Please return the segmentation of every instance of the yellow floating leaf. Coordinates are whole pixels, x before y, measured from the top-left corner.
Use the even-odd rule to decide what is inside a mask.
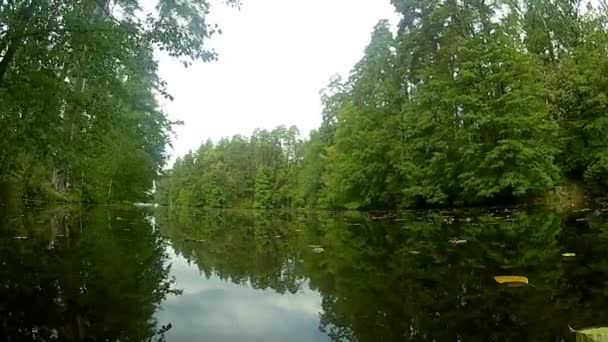
[[[562,253],[561,255],[565,257],[574,257],[577,255],[574,253]]]
[[[598,327],[596,328],[591,328],[579,330],[575,330],[571,328],[569,329],[577,334],[577,342],[604,342],[608,341],[608,327]]]
[[[521,276],[495,276],[494,278],[496,282],[502,285],[505,285],[513,287],[519,287],[524,286],[528,284],[528,278]]]

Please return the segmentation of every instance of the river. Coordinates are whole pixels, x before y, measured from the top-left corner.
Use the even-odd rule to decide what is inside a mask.
[[[169,210],[162,208],[102,207],[91,209],[65,207],[41,208],[0,207],[0,340],[5,341],[298,341],[575,341],[571,328],[608,326],[608,214],[600,210],[586,210],[564,214],[542,209],[482,209],[388,213],[325,212],[303,211]],[[525,276],[530,283],[516,287],[497,284],[495,276]]]

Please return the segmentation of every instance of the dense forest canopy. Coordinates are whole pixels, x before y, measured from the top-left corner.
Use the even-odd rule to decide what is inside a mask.
[[[393,33],[387,21],[378,22],[362,58],[345,81],[335,77],[321,96],[325,107],[321,126],[304,143],[295,136],[286,138],[281,127],[271,132],[259,131],[249,138],[239,136],[214,144],[209,142],[179,160],[159,185],[158,201],[169,205],[228,207],[238,206],[262,208],[291,207],[381,209],[430,204],[434,205],[473,204],[516,199],[542,194],[567,181],[583,182],[591,194],[599,194],[608,187],[608,26],[606,4],[576,0],[391,0],[401,19],[397,33]]]
[[[71,200],[96,202],[145,199],[162,169],[167,157],[165,149],[169,142],[171,123],[159,108],[156,98],[160,95],[171,98],[166,91],[166,83],[158,77],[154,50],[158,49],[188,65],[195,60],[209,61],[216,58],[215,52],[206,48],[203,43],[219,29],[205,20],[211,3],[205,0],[174,1],[170,0],[145,1],[135,0],[0,0],[0,147],[0,183],[14,193],[29,198]],[[228,4],[237,5],[237,0],[228,0]]]
[[[303,142],[297,138],[300,134],[296,127],[279,127],[271,131],[257,129],[252,136],[248,138],[238,135],[228,139],[224,139],[215,144],[209,141],[201,145],[198,150],[178,159],[169,175],[159,182],[157,190],[157,201],[178,206],[231,207],[253,207],[263,209],[298,206],[303,203],[295,203],[298,183],[297,173],[301,160]]]

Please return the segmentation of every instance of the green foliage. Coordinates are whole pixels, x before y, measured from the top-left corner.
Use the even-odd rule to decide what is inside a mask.
[[[571,54],[563,60],[551,79],[554,92],[554,100],[555,114],[562,128],[563,152],[560,156],[565,172],[575,178],[583,178],[599,194],[608,187],[607,179],[606,156],[608,152],[608,120],[606,116],[608,83],[605,73],[608,69],[608,59],[606,55],[608,44],[608,32],[599,33],[594,30],[586,34],[584,43],[572,50]]]
[[[399,181],[398,172],[390,152],[392,143],[399,141],[399,130],[395,129],[400,115],[400,91],[394,41],[387,22],[381,22],[376,27],[372,35],[372,42],[366,49],[364,58],[355,68],[348,83],[348,100],[344,101],[337,113],[337,126],[335,134],[335,143],[333,153],[335,157],[328,179],[330,202],[353,209],[372,206],[377,207],[389,207],[398,200],[399,190]]]
[[[203,42],[217,31],[216,27],[207,23],[205,19],[209,6],[208,1],[184,1],[158,0],[152,13],[144,13],[144,1],[135,0],[63,1],[18,0],[0,2],[0,145],[4,147],[0,153],[0,178],[15,184],[24,197],[53,198],[97,202],[131,200],[145,200],[166,159],[165,148],[168,143],[171,124],[157,106],[155,93],[170,98],[166,91],[166,83],[157,77],[157,63],[153,57],[154,48],[159,49],[189,65],[192,60],[208,61],[215,58],[215,53],[205,48]]]
[[[273,197],[272,190],[272,186],[270,176],[268,171],[263,168],[258,168],[255,179],[254,196],[254,200],[253,204],[254,208],[259,209],[268,209],[272,208]]]
[[[257,129],[249,139],[238,135],[228,139],[223,139],[216,144],[209,141],[201,145],[197,152],[192,152],[177,160],[173,168],[158,184],[156,195],[157,202],[179,207],[194,206],[198,207],[231,208],[236,207],[265,209],[296,206],[298,202],[298,171],[300,167],[302,142],[299,138],[299,132],[296,127],[286,128],[281,126],[271,131]]]
[[[334,114],[331,139],[322,142],[315,132],[306,147],[302,164],[305,199],[308,205],[356,209],[384,208],[428,204],[471,204],[520,199],[545,193],[560,183],[564,175],[584,182],[599,192],[608,187],[608,172],[605,110],[604,63],[608,44],[604,13],[589,4],[584,12],[581,1],[517,1],[477,2],[392,0],[402,18],[397,35],[393,37],[384,21],[378,24],[363,58],[353,70],[350,78],[332,96],[335,101],[325,99],[326,110]],[[320,203],[318,195],[325,195],[326,201]],[[317,196],[310,194],[316,188]]]
[[[603,194],[608,187],[608,19],[603,9],[579,0],[518,0],[512,1],[392,0],[402,18],[398,32],[393,34],[387,21],[381,21],[375,27],[369,44],[347,80],[334,77],[321,95],[324,107],[321,126],[303,143],[295,169],[277,162],[284,145],[269,143],[268,132],[258,131],[251,140],[250,160],[241,163],[246,166],[227,168],[225,177],[232,181],[235,170],[248,170],[241,173],[248,180],[242,193],[226,185],[219,191],[205,188],[221,181],[200,179],[197,189],[214,198],[228,195],[230,204],[205,200],[200,203],[209,206],[239,206],[240,201],[257,208],[295,207],[358,209],[390,209],[419,205],[464,205],[526,200],[531,197],[541,197],[568,182],[584,183],[590,193]],[[230,157],[237,152],[221,153]],[[193,182],[185,181],[184,190]],[[210,166],[204,166],[204,172],[210,172]]]

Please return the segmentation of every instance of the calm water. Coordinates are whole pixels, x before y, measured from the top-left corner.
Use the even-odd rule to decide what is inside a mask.
[[[564,216],[552,212],[491,210],[453,213],[403,213],[398,215],[313,212],[307,213],[211,211],[170,213],[164,210],[114,209],[101,208],[85,211],[68,208],[23,209],[2,207],[0,213],[0,341],[88,340],[93,341],[430,341],[574,341],[571,327],[608,326],[608,216],[598,211],[579,212]],[[522,275],[529,278],[530,286],[515,288],[498,286],[492,278],[497,275]],[[576,257],[562,257],[565,252],[576,253]]]

